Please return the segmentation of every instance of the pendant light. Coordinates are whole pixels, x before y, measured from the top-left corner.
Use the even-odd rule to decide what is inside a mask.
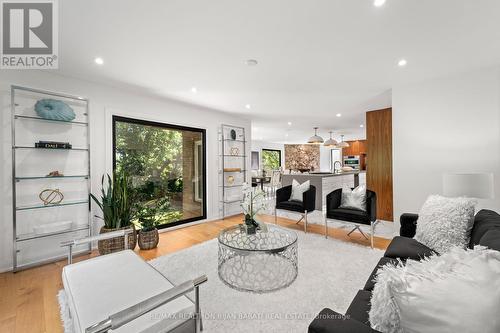
[[[314,127],[315,133],[313,136],[308,139],[308,143],[311,144],[320,144],[324,142],[324,139],[321,137],[317,135],[317,133],[318,127]]]
[[[333,132],[331,131],[328,133],[330,134],[330,138],[324,142],[324,146],[329,147],[336,147],[338,143],[335,139],[332,138],[332,136]]]
[[[338,145],[338,147],[342,148],[346,148],[350,146],[349,145],[348,143],[344,141],[344,135],[341,135],[341,141]]]

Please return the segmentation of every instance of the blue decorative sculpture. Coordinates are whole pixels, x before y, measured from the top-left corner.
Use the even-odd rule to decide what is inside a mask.
[[[71,121],[75,119],[75,114],[72,108],[67,104],[62,101],[58,100],[50,99],[42,99],[37,101],[35,105],[35,110],[38,116],[44,119],[52,120],[65,121]]]

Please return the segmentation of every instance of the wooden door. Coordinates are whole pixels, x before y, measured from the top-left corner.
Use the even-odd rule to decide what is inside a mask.
[[[393,221],[393,198],[392,163],[392,108],[387,109],[372,111],[366,113],[367,149],[367,188],[375,192],[377,196],[377,218],[388,221]]]

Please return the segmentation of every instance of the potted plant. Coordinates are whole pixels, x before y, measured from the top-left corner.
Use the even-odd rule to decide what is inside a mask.
[[[128,194],[128,189],[129,185],[127,176],[123,173],[115,173],[113,181],[107,174],[107,188],[105,188],[105,179],[104,174],[101,181],[101,195],[100,200],[92,194],[89,194],[102,211],[103,215],[104,225],[100,230],[100,234],[120,230],[131,227],[134,231],[128,235],[128,248],[133,250],[137,243],[137,238],[134,225],[132,223],[132,213],[131,200]],[[100,254],[108,254],[114,252],[119,251],[124,249],[124,237],[117,237],[98,241],[98,249]]]
[[[241,205],[245,218],[244,223],[245,230],[247,234],[255,234],[257,230],[261,230],[263,232],[267,232],[267,227],[265,223],[256,220],[256,215],[261,212],[266,210],[267,206],[266,200],[266,193],[259,189],[254,190],[252,187],[245,183],[243,185],[243,202],[242,200]]]
[[[162,198],[164,199],[157,200],[147,203],[143,205],[139,205],[136,215],[141,228],[138,233],[138,243],[141,250],[148,250],[156,248],[158,244],[159,240],[159,236],[157,227],[160,222],[160,214],[165,211],[166,208],[169,203],[167,198]]]

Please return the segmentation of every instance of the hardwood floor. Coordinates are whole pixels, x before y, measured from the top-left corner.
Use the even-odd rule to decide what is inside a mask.
[[[15,273],[6,273],[0,274],[0,332],[5,333],[36,333],[41,332],[54,333],[63,332],[60,320],[58,302],[56,296],[58,291],[62,288],[61,273],[66,261],[62,261]],[[153,250],[145,251],[136,250],[137,253],[147,260],[183,249],[216,237],[221,230],[232,225],[241,223],[242,217],[236,216],[226,219],[197,225],[161,233],[159,247]],[[329,228],[329,237],[368,246],[371,245],[358,233],[347,236],[348,230]],[[303,224],[297,225],[294,221],[280,217],[277,224],[303,232]],[[386,239],[375,237],[374,246],[381,249],[385,249],[390,241]],[[324,233],[324,226],[309,224],[308,232],[320,234]],[[98,255],[95,250],[92,254],[75,258],[75,262]],[[274,216],[261,216],[267,222],[274,222]]]

